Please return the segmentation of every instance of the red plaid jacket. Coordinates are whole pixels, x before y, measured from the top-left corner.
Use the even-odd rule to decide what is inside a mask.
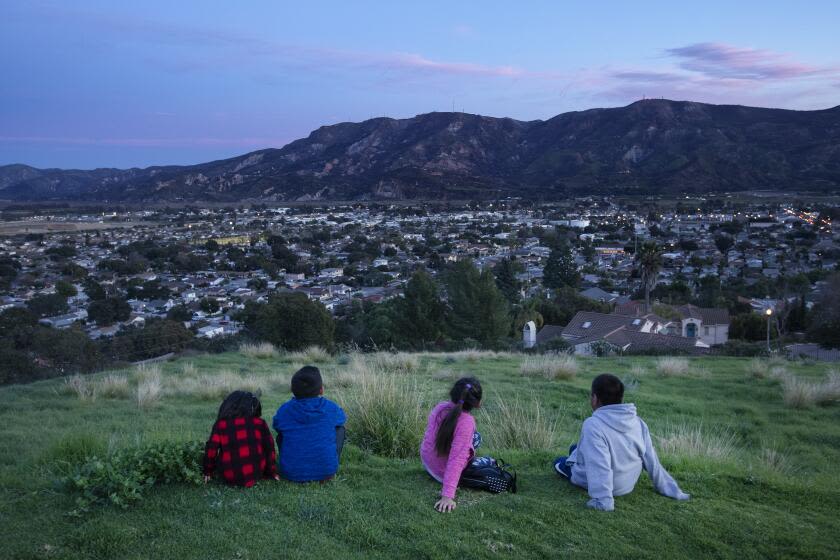
[[[250,488],[259,478],[272,478],[278,473],[274,442],[267,424],[260,418],[241,418],[218,420],[214,425],[205,449],[203,469],[206,476],[213,476],[217,468],[227,483]]]

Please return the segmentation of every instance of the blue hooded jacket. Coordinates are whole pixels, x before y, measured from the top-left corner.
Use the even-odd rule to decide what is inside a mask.
[[[338,459],[336,441],[336,427],[344,425],[346,418],[344,411],[335,403],[323,397],[293,398],[280,406],[273,419],[273,428],[282,435],[282,442],[279,450],[279,468],[281,476],[289,480],[299,482],[323,480],[335,475],[338,469]]]

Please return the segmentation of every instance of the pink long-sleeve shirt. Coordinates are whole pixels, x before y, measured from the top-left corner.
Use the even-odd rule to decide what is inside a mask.
[[[436,437],[441,424],[455,404],[451,402],[442,402],[435,406],[429,415],[426,429],[420,450],[421,461],[428,472],[443,485],[441,495],[450,499],[454,499],[457,486],[462,473],[474,453],[472,446],[473,436],[475,429],[475,419],[467,412],[462,412],[457,422],[451,447],[448,455],[442,456],[438,455],[435,446]]]

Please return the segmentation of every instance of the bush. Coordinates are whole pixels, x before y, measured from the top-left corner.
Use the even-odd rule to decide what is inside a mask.
[[[578,372],[579,366],[577,361],[573,356],[565,354],[557,355],[543,355],[526,357],[521,364],[520,371],[523,376],[540,376],[550,380],[557,379],[569,380],[574,378]]]
[[[72,513],[77,515],[89,511],[92,506],[109,503],[124,508],[142,498],[143,492],[155,484],[185,482],[199,485],[202,481],[202,462],[203,446],[201,442],[178,443],[168,442],[121,450],[104,457],[94,457],[80,466],[63,481],[66,490],[79,494],[76,499],[76,508]]]
[[[424,417],[421,405],[421,392],[416,384],[410,384],[405,380],[394,375],[377,375],[370,371],[357,373],[357,390],[340,400],[347,413],[347,431],[349,439],[358,446],[378,455],[402,458],[415,456],[424,430]]]

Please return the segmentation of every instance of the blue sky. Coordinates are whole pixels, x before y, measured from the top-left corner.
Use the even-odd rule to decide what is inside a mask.
[[[407,117],[431,111],[458,111],[523,119],[544,119],[566,111],[628,104],[644,96],[814,110],[840,104],[840,42],[837,38],[840,1],[708,1],[695,3],[648,1],[457,2],[286,1],[94,1],[52,2],[0,0],[0,164],[24,163],[41,167],[89,168],[199,163],[267,147],[280,147],[322,125],[380,116]]]

